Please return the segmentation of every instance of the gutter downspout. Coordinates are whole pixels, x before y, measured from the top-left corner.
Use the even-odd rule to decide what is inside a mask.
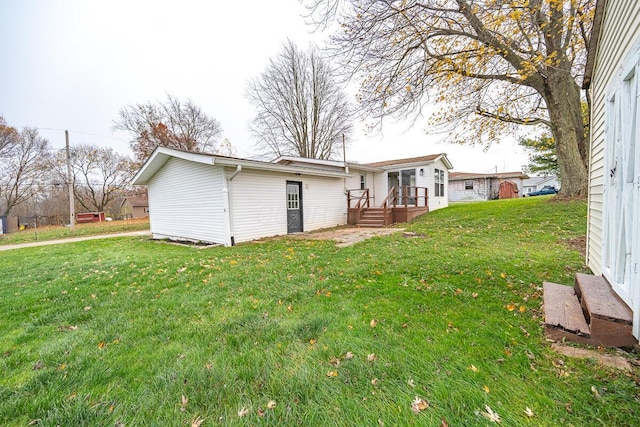
[[[229,189],[229,184],[242,170],[242,166],[237,164],[236,170],[232,173],[230,177],[226,178],[223,183],[223,197],[225,205],[224,208],[226,213],[227,233],[228,238],[227,242],[227,246],[234,246],[235,242],[232,225],[231,202],[231,197]]]

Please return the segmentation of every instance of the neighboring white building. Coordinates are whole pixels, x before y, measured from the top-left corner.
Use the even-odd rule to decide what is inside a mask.
[[[306,231],[346,224],[350,218],[360,219],[365,211],[373,211],[385,201],[385,225],[397,218],[411,218],[422,213],[447,206],[446,185],[447,174],[451,166],[445,154],[364,165],[325,160],[307,159],[285,156],[270,162],[255,161],[202,153],[195,153],[160,147],[151,154],[134,179],[134,184],[148,186],[150,225],[153,237],[217,243],[229,245],[270,236]],[[405,216],[392,215],[394,209],[411,212]],[[394,186],[400,188],[387,197]],[[352,198],[352,206],[348,206],[348,195]],[[402,193],[410,196],[402,199]],[[356,210],[356,199],[360,203]]]
[[[560,183],[555,175],[547,175],[549,176],[537,177],[531,177],[523,181],[523,185],[522,196],[534,191],[538,191],[546,186],[550,186],[560,190]]]
[[[617,294],[629,307],[633,313],[632,330],[635,337],[640,338],[640,220],[640,107],[639,102],[640,86],[640,3],[636,0],[606,1],[598,0],[594,29],[585,80],[585,87],[590,86],[592,105],[588,216],[587,262],[594,274],[604,276]]]
[[[448,185],[449,197],[449,202],[475,201],[490,200],[501,198],[507,198],[522,197],[523,182],[530,177],[522,172],[513,172],[493,173],[487,174],[463,172],[451,172],[449,175]]]

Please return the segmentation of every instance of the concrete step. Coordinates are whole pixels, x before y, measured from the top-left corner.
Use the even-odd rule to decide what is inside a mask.
[[[549,282],[543,282],[543,298],[545,321],[545,335],[549,338],[558,341],[565,339],[569,341],[585,344],[591,344],[591,332],[583,313],[578,297],[572,287]]]
[[[615,347],[631,346],[639,342],[632,336],[632,323],[633,315],[631,310],[613,290],[610,285],[604,277],[584,274],[576,274],[574,289],[580,301],[583,312],[590,327],[592,337],[600,344]]]

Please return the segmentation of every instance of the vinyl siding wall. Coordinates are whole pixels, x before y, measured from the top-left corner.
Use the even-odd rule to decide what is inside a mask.
[[[591,138],[588,215],[587,264],[595,274],[602,274],[603,220],[603,205],[605,162],[605,119],[607,99],[606,89],[621,71],[622,62],[629,53],[634,42],[640,34],[638,30],[640,23],[640,3],[636,0],[625,0],[613,1],[609,0],[607,4],[607,8],[604,17],[592,81],[592,103]]]
[[[490,199],[490,179],[486,179],[472,179],[473,183],[473,189],[465,189],[465,180],[453,180],[448,182],[449,199],[451,202],[470,201],[481,201]]]
[[[231,231],[236,243],[248,241],[270,236],[287,234],[286,187],[286,181],[302,182],[303,224],[303,230],[306,231],[346,224],[346,195],[344,194],[345,182],[343,178],[327,178],[271,172],[244,170],[230,182],[231,224]]]
[[[220,243],[225,243],[225,218],[223,194],[223,175],[222,168],[192,162],[176,158],[170,158],[167,162],[149,182],[150,228],[154,238],[169,238]]]

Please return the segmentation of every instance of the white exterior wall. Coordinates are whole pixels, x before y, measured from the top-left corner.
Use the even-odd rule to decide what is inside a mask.
[[[449,181],[448,185],[449,197],[449,201],[453,202],[470,201],[478,201],[489,200],[489,193],[490,179],[472,179],[473,183],[473,189],[467,190],[465,188],[465,180],[457,180]]]
[[[449,191],[448,187],[449,171],[441,159],[424,167],[425,171],[422,178],[426,178],[426,181],[421,181],[426,185],[420,184],[417,185],[427,187],[429,190],[429,210],[431,211],[447,207],[449,199],[448,197]],[[435,197],[435,170],[436,168],[444,171],[444,195],[441,197]]]
[[[607,87],[621,70],[622,62],[629,53],[634,42],[639,35],[640,19],[640,3],[636,0],[607,1],[607,8],[604,17],[592,80],[592,104],[590,165],[589,184],[587,258],[587,264],[595,274],[602,274],[603,232],[603,213],[605,162],[605,108],[607,103],[606,92]]]
[[[283,173],[251,170],[243,170],[229,183],[231,211],[231,232],[236,243],[248,241],[270,236],[287,235],[286,185],[287,181],[302,182],[303,231],[307,231],[346,224],[347,216],[347,200],[344,190],[346,181],[342,178],[316,177]],[[228,169],[227,176],[234,170]]]
[[[157,174],[148,183],[150,229],[154,238],[169,238],[222,243],[226,243],[225,224],[225,217],[223,195],[223,173],[221,168],[192,162],[172,157]]]

